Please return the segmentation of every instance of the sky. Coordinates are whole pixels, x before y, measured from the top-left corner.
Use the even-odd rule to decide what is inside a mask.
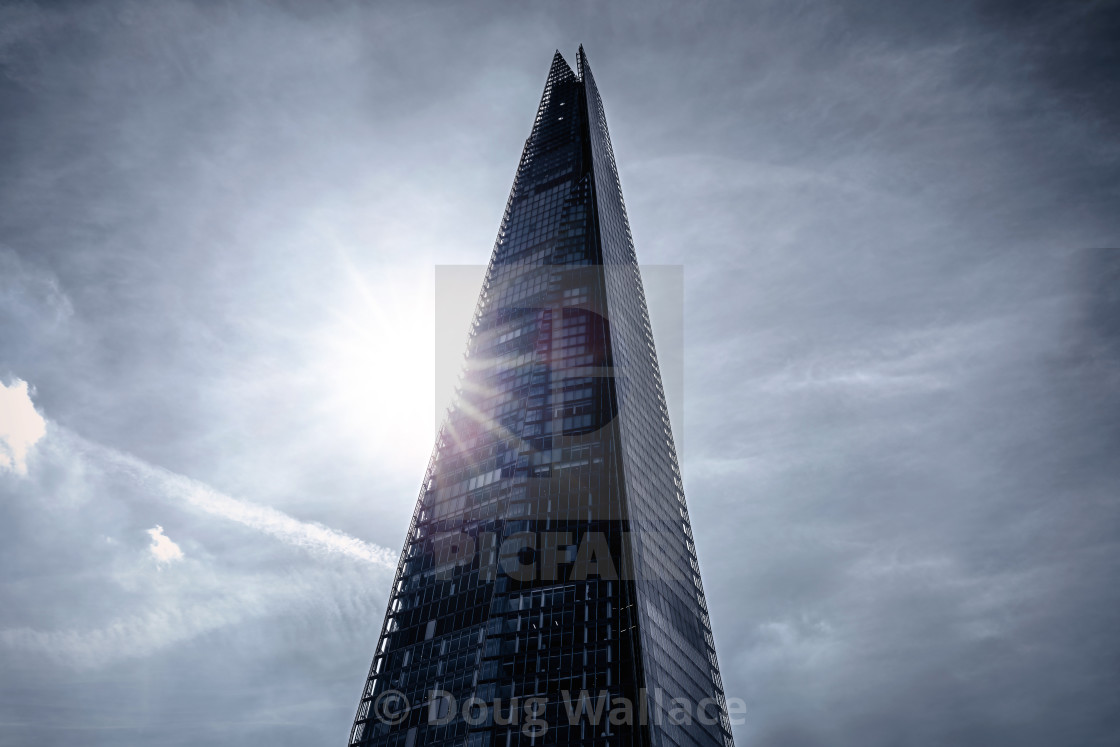
[[[486,263],[554,49],[572,60],[583,42],[602,92],[640,262],[684,268],[684,384],[678,400],[685,484],[727,694],[747,703],[737,742],[758,747],[933,745],[1117,745],[1120,735],[1120,210],[1120,7],[1114,2],[601,2],[91,2],[0,2],[0,745],[341,745],[349,730],[432,439],[435,267]]]

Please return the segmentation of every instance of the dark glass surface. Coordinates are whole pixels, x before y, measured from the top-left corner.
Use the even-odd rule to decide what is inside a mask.
[[[524,745],[567,744],[656,745],[733,745],[645,301],[599,92],[581,47],[577,75],[557,52],[511,192],[473,322],[461,388],[437,440],[401,557],[384,623],[350,739],[351,745]],[[688,722],[670,712],[673,698],[688,703]],[[591,713],[602,698],[603,715],[578,714],[580,692]]]

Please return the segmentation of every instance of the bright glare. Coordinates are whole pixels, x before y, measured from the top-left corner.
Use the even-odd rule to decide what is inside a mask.
[[[436,436],[437,410],[443,415],[462,361],[472,306],[451,310],[461,334],[439,336],[439,344],[448,348],[436,355],[435,269],[430,265],[400,265],[373,273],[359,270],[343,256],[347,287],[338,289],[337,298],[329,299],[329,322],[315,339],[317,379],[325,385],[322,402],[326,416],[347,438],[358,439],[357,450],[370,457],[394,465],[415,464],[429,453]],[[436,364],[455,367],[453,374],[437,376]],[[476,297],[479,280],[472,280]]]
[[[415,463],[417,456],[431,449],[434,439],[434,345],[431,271],[423,272],[423,268],[404,268],[373,281],[349,266],[350,289],[340,289],[339,298],[330,302],[331,320],[317,341],[324,388],[323,399],[330,418],[348,435],[361,441],[362,449],[378,460],[394,463]]]

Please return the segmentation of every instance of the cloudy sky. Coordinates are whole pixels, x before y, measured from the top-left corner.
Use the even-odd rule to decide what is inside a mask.
[[[0,745],[342,745],[383,616],[386,591],[432,442],[434,266],[486,262],[553,51],[586,45],[606,106],[640,260],[685,267],[684,474],[727,692],[748,704],[739,744],[771,747],[929,745],[1117,745],[1120,737],[1120,256],[1120,8],[1107,0],[1058,3],[737,2],[303,3],[0,2]]]

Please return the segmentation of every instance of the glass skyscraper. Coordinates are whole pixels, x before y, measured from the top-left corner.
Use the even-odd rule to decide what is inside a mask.
[[[600,96],[582,46],[574,72],[557,51],[504,213],[470,332],[463,378],[433,450],[390,594],[388,608],[349,741],[350,745],[508,747],[516,745],[734,745],[642,284]]]

